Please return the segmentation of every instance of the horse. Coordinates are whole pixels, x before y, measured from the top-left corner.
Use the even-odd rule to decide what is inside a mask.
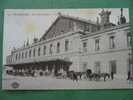
[[[85,73],[87,72],[75,72],[75,73],[77,77],[77,78],[81,80],[83,75],[87,74]]]
[[[89,77],[90,80],[92,80],[92,79],[97,81],[100,80],[100,76],[101,78],[100,74],[96,73],[91,73]]]
[[[92,79],[97,81],[101,79],[102,78],[103,78],[105,82],[106,80],[106,78],[110,78],[110,74],[106,73],[92,73],[91,69],[87,69],[86,72],[87,79],[88,77],[91,81]]]
[[[74,81],[74,80],[78,81],[78,75],[80,75],[79,73],[72,71],[68,71],[67,73],[67,77]],[[81,77],[82,76],[80,76],[80,77]]]
[[[97,81],[101,79],[102,78],[103,78],[105,82],[107,77],[109,79],[110,78],[110,74],[106,73],[92,73],[90,76],[91,81],[93,79]]]
[[[105,82],[107,77],[109,79],[110,78],[110,74],[108,73],[101,73],[100,76],[104,78],[104,80]]]
[[[94,76],[93,74],[92,76],[92,70],[91,69],[87,69],[86,72],[86,77],[90,79],[91,81]]]
[[[73,79],[73,75],[74,71],[67,71],[67,77],[71,79]]]

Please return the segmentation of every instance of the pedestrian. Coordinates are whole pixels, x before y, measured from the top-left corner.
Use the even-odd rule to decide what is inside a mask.
[[[111,78],[113,81],[114,77],[114,72],[112,70],[111,74]]]
[[[130,78],[130,74],[131,75],[130,71],[128,71],[128,75],[127,80],[131,79]]]

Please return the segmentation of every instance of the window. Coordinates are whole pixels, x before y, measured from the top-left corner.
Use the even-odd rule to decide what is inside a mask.
[[[132,65],[132,54],[129,53],[128,55],[129,57],[127,60],[127,72],[130,72],[128,71],[133,72]]]
[[[35,57],[36,51],[34,47],[33,54],[34,58]]]
[[[69,44],[69,41],[67,40],[65,40],[65,51],[68,51],[69,47],[68,48]]]
[[[24,53],[22,51],[22,60],[24,57]]]
[[[85,72],[87,69],[87,62],[84,62],[83,65],[83,71]]]
[[[57,46],[57,53],[61,52],[60,51],[60,43],[58,41]]]
[[[11,56],[10,61],[12,64],[12,58]]]
[[[53,45],[51,44],[50,43],[50,48],[49,53],[52,54],[52,49]]]
[[[27,50],[25,53],[25,58],[27,58]]]
[[[44,46],[43,49],[43,54],[46,55],[46,46]]]
[[[87,42],[83,42],[83,52],[87,52]]]
[[[98,61],[96,62],[95,63],[94,72],[96,73],[100,73],[101,72],[100,67],[100,62]]]
[[[131,44],[131,39],[130,32],[128,32],[127,35],[127,46],[129,47]]]
[[[73,25],[73,23],[70,19],[69,21],[69,28],[71,29]]]
[[[84,30],[89,32],[90,30],[90,26],[88,25],[83,26],[86,28]]]
[[[38,51],[38,56],[40,56],[40,52],[41,50],[39,46]]]
[[[93,26],[91,31],[94,32],[96,31],[96,28],[94,27]]]
[[[19,56],[18,59],[20,59],[21,54],[19,52]]]
[[[95,42],[95,50],[98,51],[100,50],[99,43],[100,39],[96,39]]]
[[[18,57],[18,54],[16,54],[16,61]]]
[[[112,71],[115,75],[117,73],[116,62],[116,60],[113,60],[109,62],[110,64],[109,68],[110,67],[109,69],[111,74]]]
[[[110,36],[109,38],[110,48],[111,49],[115,48],[115,40],[114,42],[115,37],[114,36]]]
[[[31,57],[31,50],[29,50],[29,57]]]
[[[77,24],[74,20],[73,25],[73,31],[76,31],[78,27],[77,28]]]

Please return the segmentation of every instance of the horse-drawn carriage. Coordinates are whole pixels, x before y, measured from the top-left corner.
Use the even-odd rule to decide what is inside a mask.
[[[80,80],[84,78],[85,79],[93,80],[98,81],[101,79],[103,79],[105,82],[107,78],[110,78],[110,74],[108,73],[92,73],[92,70],[90,69],[88,69],[84,72],[80,72],[68,71],[67,73],[67,77],[73,80],[77,80],[76,81],[80,79]]]

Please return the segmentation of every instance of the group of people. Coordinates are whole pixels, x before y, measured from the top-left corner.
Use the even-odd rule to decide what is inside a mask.
[[[90,69],[88,69],[84,72],[77,72],[71,71],[67,72],[67,77],[73,80],[74,82],[74,80],[78,81],[80,78],[81,80],[83,75],[85,79],[86,76],[86,79],[92,80],[96,80],[97,81],[101,79],[102,78],[103,78],[105,82],[107,78],[111,78],[113,81],[114,77],[114,72],[109,73],[111,74],[107,73],[92,73],[92,70]]]
[[[86,72],[80,72],[70,71],[66,72],[66,74],[62,76],[65,76],[73,80],[79,81],[77,80],[82,79],[82,76],[87,76],[85,77],[91,80],[100,80],[101,78],[105,79],[103,80],[106,81],[106,78],[111,78],[109,79],[114,80],[114,74],[116,74],[112,71],[111,73],[92,73],[92,70],[91,69],[87,69]],[[10,75],[16,75],[14,76],[19,75],[25,76],[23,75],[25,74],[21,72],[22,73],[18,72],[18,73],[11,70],[7,70],[6,73]],[[25,72],[26,75],[37,76],[34,74],[37,74],[33,71],[27,71],[29,72]],[[130,80],[131,78],[131,73],[132,72],[128,71],[127,76],[127,80]],[[44,74],[43,72],[39,72],[39,74],[40,76],[47,75],[47,73]],[[56,76],[62,75],[63,74],[60,74]]]

